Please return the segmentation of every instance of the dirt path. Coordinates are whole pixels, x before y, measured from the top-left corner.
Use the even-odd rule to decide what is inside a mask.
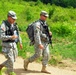
[[[14,65],[14,69],[17,75],[76,75],[76,70],[74,71],[70,69],[66,70],[68,69],[61,69],[57,67],[49,66],[47,68],[48,71],[52,73],[51,74],[47,74],[43,73],[40,72],[41,68],[41,64],[35,62],[31,63],[30,63],[28,68],[29,70],[28,71],[24,71],[23,66],[23,59],[20,57],[18,57],[17,60]],[[0,55],[0,63],[4,61],[5,59],[5,58],[1,53]],[[74,65],[74,67],[75,67],[75,66]]]

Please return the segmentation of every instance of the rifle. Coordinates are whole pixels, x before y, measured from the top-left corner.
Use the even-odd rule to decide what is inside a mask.
[[[52,35],[49,34],[49,32],[48,25],[45,25],[43,26],[45,33],[49,39],[49,42],[47,43],[51,44],[52,49],[53,48],[52,43]]]

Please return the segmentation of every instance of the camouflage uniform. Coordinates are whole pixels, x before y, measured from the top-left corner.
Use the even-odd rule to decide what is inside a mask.
[[[29,58],[29,62],[32,62],[38,58],[42,55],[43,56],[42,65],[45,66],[47,65],[49,57],[49,48],[48,41],[49,39],[45,33],[44,35],[44,31],[43,26],[41,25],[47,25],[46,24],[46,22],[42,22],[40,19],[39,21],[35,23],[34,28],[34,32],[35,44],[34,43],[35,50],[35,54],[31,57]],[[44,46],[44,50],[42,50],[39,48],[39,44],[42,44]],[[42,24],[41,23],[45,23],[44,24],[40,25]]]
[[[13,72],[13,63],[14,63],[17,56],[18,56],[18,52],[17,47],[15,42],[3,42],[4,41],[11,39],[11,36],[5,34],[6,28],[4,21],[1,25],[1,30],[2,28],[1,32],[1,36],[0,39],[2,40],[2,51],[5,56],[7,59],[6,61],[2,63],[6,68],[7,66],[7,71],[8,73]],[[19,35],[19,40],[21,44],[21,39]],[[13,26],[12,24],[11,26]],[[8,27],[7,28],[8,30]]]

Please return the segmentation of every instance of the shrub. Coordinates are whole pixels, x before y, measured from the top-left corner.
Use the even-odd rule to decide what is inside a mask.
[[[51,27],[52,32],[53,32],[58,35],[61,36],[67,36],[71,34],[72,34],[72,30],[71,25],[69,25],[66,23],[57,23]]]
[[[32,10],[28,8],[26,11],[26,20],[28,21],[32,19],[34,17],[31,12]]]

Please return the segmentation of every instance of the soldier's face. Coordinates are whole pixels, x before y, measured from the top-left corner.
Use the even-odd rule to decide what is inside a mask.
[[[45,21],[47,18],[46,16],[42,15],[41,14],[40,19]]]
[[[8,17],[8,22],[9,20],[10,24],[13,24],[15,21],[16,20],[11,17]]]

